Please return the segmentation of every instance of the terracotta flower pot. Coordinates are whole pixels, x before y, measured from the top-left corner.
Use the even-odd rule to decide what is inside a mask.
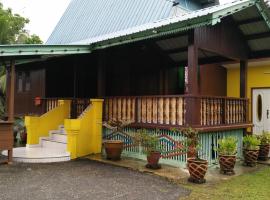
[[[123,148],[123,141],[117,140],[107,140],[109,141],[105,141],[104,144],[105,149],[106,153],[107,159],[117,161],[115,160],[119,160],[121,159],[121,155]]]
[[[202,184],[200,183],[204,183],[207,181],[204,178],[208,168],[208,162],[205,160],[198,159],[194,158],[188,158],[187,162],[187,166],[189,171],[190,176],[188,180],[189,181],[195,183]]]
[[[251,150],[245,149],[243,150],[244,160],[244,164],[251,167],[257,166],[256,165],[259,153],[259,150]]]
[[[220,172],[220,173],[228,175],[233,175],[236,173],[234,172],[234,168],[236,161],[236,155],[219,155]]]
[[[267,161],[269,158],[270,144],[265,144],[267,145],[260,145],[259,154],[258,159],[263,161]]]
[[[154,169],[158,169],[162,167],[158,164],[158,163],[161,156],[161,153],[159,152],[151,152],[150,155],[147,156],[148,165],[147,163],[146,167],[149,168]]]

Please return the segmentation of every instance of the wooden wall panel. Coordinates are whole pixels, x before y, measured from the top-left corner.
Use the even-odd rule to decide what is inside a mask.
[[[226,96],[227,90],[227,71],[225,67],[214,65],[202,65],[204,66],[200,66],[200,94],[203,95],[210,96],[208,95],[219,96]]]

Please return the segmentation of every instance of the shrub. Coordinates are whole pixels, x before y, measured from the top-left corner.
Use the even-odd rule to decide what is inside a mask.
[[[235,155],[237,152],[237,139],[234,137],[228,137],[218,140],[218,148],[216,149],[220,156],[221,155]]]
[[[137,142],[135,143],[139,143],[143,148],[143,153],[147,155],[148,157],[151,153],[152,152],[162,152],[162,146],[158,137],[149,133],[148,134],[146,130],[140,130],[136,135],[134,139]]]
[[[261,140],[257,139],[257,137],[253,135],[247,135],[249,136],[245,136],[243,139],[244,149],[251,150],[257,150],[259,149],[260,141]]]
[[[268,132],[263,131],[263,134],[262,135],[258,135],[257,137],[260,141],[261,145],[266,145],[270,144],[270,133]]]

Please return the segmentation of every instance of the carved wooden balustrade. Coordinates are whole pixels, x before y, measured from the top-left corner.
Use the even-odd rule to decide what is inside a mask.
[[[199,109],[198,114],[200,118],[200,126],[214,126],[221,125],[240,124],[247,123],[248,104],[248,100],[239,98],[217,97],[196,96],[178,95],[173,95],[169,96],[140,96],[118,97],[111,97],[105,98],[104,105],[104,112],[103,117],[104,121],[119,121],[121,120],[133,122],[133,125],[142,126],[151,126],[159,128],[169,126],[167,127],[187,126],[186,117],[189,113],[186,113],[186,105],[190,99],[194,98],[199,99]]]
[[[247,117],[248,109],[248,100],[246,99],[240,98],[208,97],[201,97],[201,125],[206,126],[210,126],[228,124],[226,125],[232,124],[236,124],[247,123],[248,121]]]

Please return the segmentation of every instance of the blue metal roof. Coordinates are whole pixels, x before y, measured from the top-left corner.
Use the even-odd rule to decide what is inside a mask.
[[[173,0],[73,0],[70,4],[54,30],[48,40],[46,44],[69,44],[99,36],[115,32],[149,23],[170,17],[173,7]]]

